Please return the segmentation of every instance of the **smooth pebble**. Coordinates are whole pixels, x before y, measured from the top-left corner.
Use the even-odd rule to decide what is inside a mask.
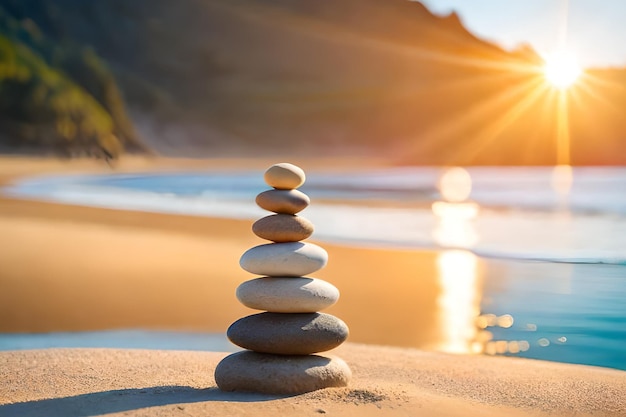
[[[296,189],[304,183],[306,178],[304,171],[300,168],[290,163],[278,163],[267,169],[264,175],[264,180],[268,185],[277,189]]]
[[[264,217],[256,221],[252,226],[253,232],[258,236],[264,239],[276,242],[295,242],[306,239],[311,236],[314,230],[314,226],[310,221],[303,217],[286,214],[276,214]]]
[[[310,203],[310,198],[302,192],[298,190],[283,190],[273,189],[259,193],[256,198],[256,203],[259,207],[272,212],[286,214],[295,214],[306,208]]]
[[[236,291],[236,296],[241,303],[249,308],[279,313],[310,313],[322,310],[336,303],[339,298],[339,290],[331,284],[321,279],[300,277],[261,277],[241,283]]]
[[[217,366],[214,373],[215,380],[219,388],[223,391],[255,392],[269,394],[301,394],[325,388],[347,386],[352,376],[351,371],[347,364],[339,358],[332,356],[311,355],[303,356],[291,356],[267,354],[248,351],[242,351],[230,355],[223,359]]]
[[[285,243],[273,243],[256,246],[246,251],[240,258],[240,266],[245,270],[254,274],[266,276],[279,276],[293,277],[304,276],[314,272],[324,267],[328,260],[328,254],[324,249],[312,243],[294,242],[287,242]]]
[[[227,336],[230,341],[240,347],[258,352],[287,355],[306,355],[329,350],[338,346],[347,339],[349,332],[347,325],[341,320],[333,315],[322,313],[277,313],[265,312],[244,317],[234,322],[227,330]]]

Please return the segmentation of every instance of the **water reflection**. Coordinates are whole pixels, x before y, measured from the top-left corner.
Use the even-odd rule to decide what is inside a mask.
[[[480,312],[480,288],[477,271],[477,257],[470,252],[462,250],[448,250],[438,254],[437,265],[440,286],[442,291],[438,299],[438,303],[442,341],[438,350],[453,353],[469,353],[476,349],[474,342],[477,336],[475,321]]]
[[[482,345],[476,343],[478,332],[476,325],[476,317],[480,314],[481,286],[478,271],[478,259],[474,254],[460,248],[471,248],[479,239],[472,223],[479,211],[477,203],[467,201],[471,192],[471,177],[464,168],[450,168],[443,174],[438,183],[439,191],[444,200],[433,203],[432,210],[439,222],[433,233],[435,241],[442,247],[459,248],[451,250],[445,250],[438,254],[437,269],[441,292],[438,299],[439,321],[441,340],[438,349],[445,352],[456,353],[465,353],[476,352]]]
[[[454,167],[446,170],[440,178],[439,178],[437,186],[441,195],[445,201],[452,203],[461,203],[467,200],[471,194],[472,186],[471,176],[467,170],[461,167]]]
[[[570,193],[573,183],[573,168],[569,165],[557,165],[552,169],[551,182],[551,186],[554,191],[557,195],[562,197],[566,196]]]
[[[471,248],[479,241],[473,222],[479,212],[479,205],[467,200],[470,195],[472,186],[471,177],[465,169],[458,167],[447,170],[441,177],[438,183],[440,193],[444,200],[433,202],[432,211],[438,219],[438,223],[433,235],[436,243],[443,247],[464,248]]]
[[[527,351],[531,344],[525,340],[494,340],[494,334],[489,328],[509,329],[514,325],[515,321],[512,315],[481,314],[481,303],[483,295],[483,278],[478,257],[469,251],[480,241],[473,223],[480,213],[480,206],[469,199],[472,187],[471,175],[464,169],[459,167],[447,170],[439,180],[438,185],[442,200],[433,203],[432,211],[438,220],[433,236],[436,242],[445,249],[438,254],[437,261],[438,280],[441,291],[437,301],[440,339],[439,350],[451,353],[482,353],[491,355],[514,354]],[[554,178],[563,191],[572,184],[567,169],[560,169]]]
[[[552,169],[551,176],[551,186],[556,198],[556,207],[561,217],[569,220],[570,216],[569,209],[569,201],[574,179],[572,166],[568,165],[557,165]]]
[[[476,325],[480,330],[474,344],[474,353],[483,353],[491,355],[504,354],[515,354],[527,351],[530,347],[529,342],[525,340],[515,341],[497,340],[493,340],[494,336],[492,332],[486,329],[490,327],[498,327],[506,329],[511,328],[514,323],[514,318],[508,314],[497,316],[494,314],[482,314],[476,318]]]

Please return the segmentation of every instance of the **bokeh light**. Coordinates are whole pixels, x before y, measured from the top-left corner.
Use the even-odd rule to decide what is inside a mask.
[[[546,347],[550,345],[550,341],[546,338],[542,338],[537,341],[538,345],[542,347]]]
[[[439,180],[438,185],[439,192],[446,201],[454,203],[459,203],[468,199],[471,193],[472,187],[472,182],[470,174],[466,169],[459,167],[454,167],[446,170]]]

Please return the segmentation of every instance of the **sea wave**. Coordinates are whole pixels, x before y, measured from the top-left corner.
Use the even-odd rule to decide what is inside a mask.
[[[313,204],[302,213],[316,225],[315,239],[329,242],[407,248],[465,249],[485,257],[576,263],[589,263],[626,265],[626,195],[614,192],[626,182],[626,169],[587,169],[574,188],[567,206],[558,206],[553,193],[546,189],[546,170],[539,168],[491,169],[473,169],[474,188],[471,198],[480,208],[478,215],[464,226],[463,233],[475,234],[474,238],[461,244],[457,242],[442,242],[438,237],[444,220],[434,215],[429,205],[439,197],[435,184],[441,170],[436,168],[396,168],[344,174],[330,173],[309,174],[304,190],[313,198]],[[254,204],[254,195],[267,187],[262,180],[262,172],[239,172],[128,174],[97,176],[92,175],[44,177],[26,179],[2,190],[5,195],[90,206],[202,216],[224,217],[253,220],[268,214]],[[368,204],[372,199],[386,202],[381,205]]]

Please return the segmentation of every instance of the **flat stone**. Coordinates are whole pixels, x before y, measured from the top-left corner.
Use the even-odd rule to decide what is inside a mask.
[[[272,187],[279,189],[296,189],[304,183],[306,178],[304,171],[300,168],[290,163],[278,163],[267,169],[264,175],[265,182]]]
[[[236,291],[236,296],[241,303],[249,308],[278,313],[310,313],[322,310],[336,303],[340,294],[338,289],[331,284],[321,279],[292,277],[285,278],[277,277],[264,277],[247,281],[240,284]]]
[[[245,270],[251,273],[265,276],[290,277],[295,277],[307,275],[316,271],[324,267],[328,260],[328,254],[324,249],[312,243],[294,242],[288,242],[286,243],[274,243],[259,245],[248,250],[240,257],[240,266]]]
[[[231,342],[243,348],[258,352],[288,355],[305,355],[330,350],[340,345],[347,339],[349,332],[347,325],[341,320],[333,315],[322,313],[277,313],[265,312],[244,317],[231,324],[227,331],[227,336]]]
[[[288,214],[295,214],[306,208],[310,203],[310,198],[305,194],[298,190],[283,190],[273,189],[262,192],[256,196],[256,201],[257,205],[266,210],[277,213]]]
[[[351,371],[347,364],[338,357],[316,355],[296,356],[276,355],[245,351],[230,354],[217,365],[214,375],[218,387],[223,391],[229,391],[252,392],[268,394],[301,394],[325,388],[347,386],[352,376]]]
[[[258,220],[253,224],[252,229],[255,234],[261,238],[276,242],[295,242],[306,239],[311,236],[314,230],[313,224],[305,218],[299,216],[287,214],[276,214],[264,217]]]

